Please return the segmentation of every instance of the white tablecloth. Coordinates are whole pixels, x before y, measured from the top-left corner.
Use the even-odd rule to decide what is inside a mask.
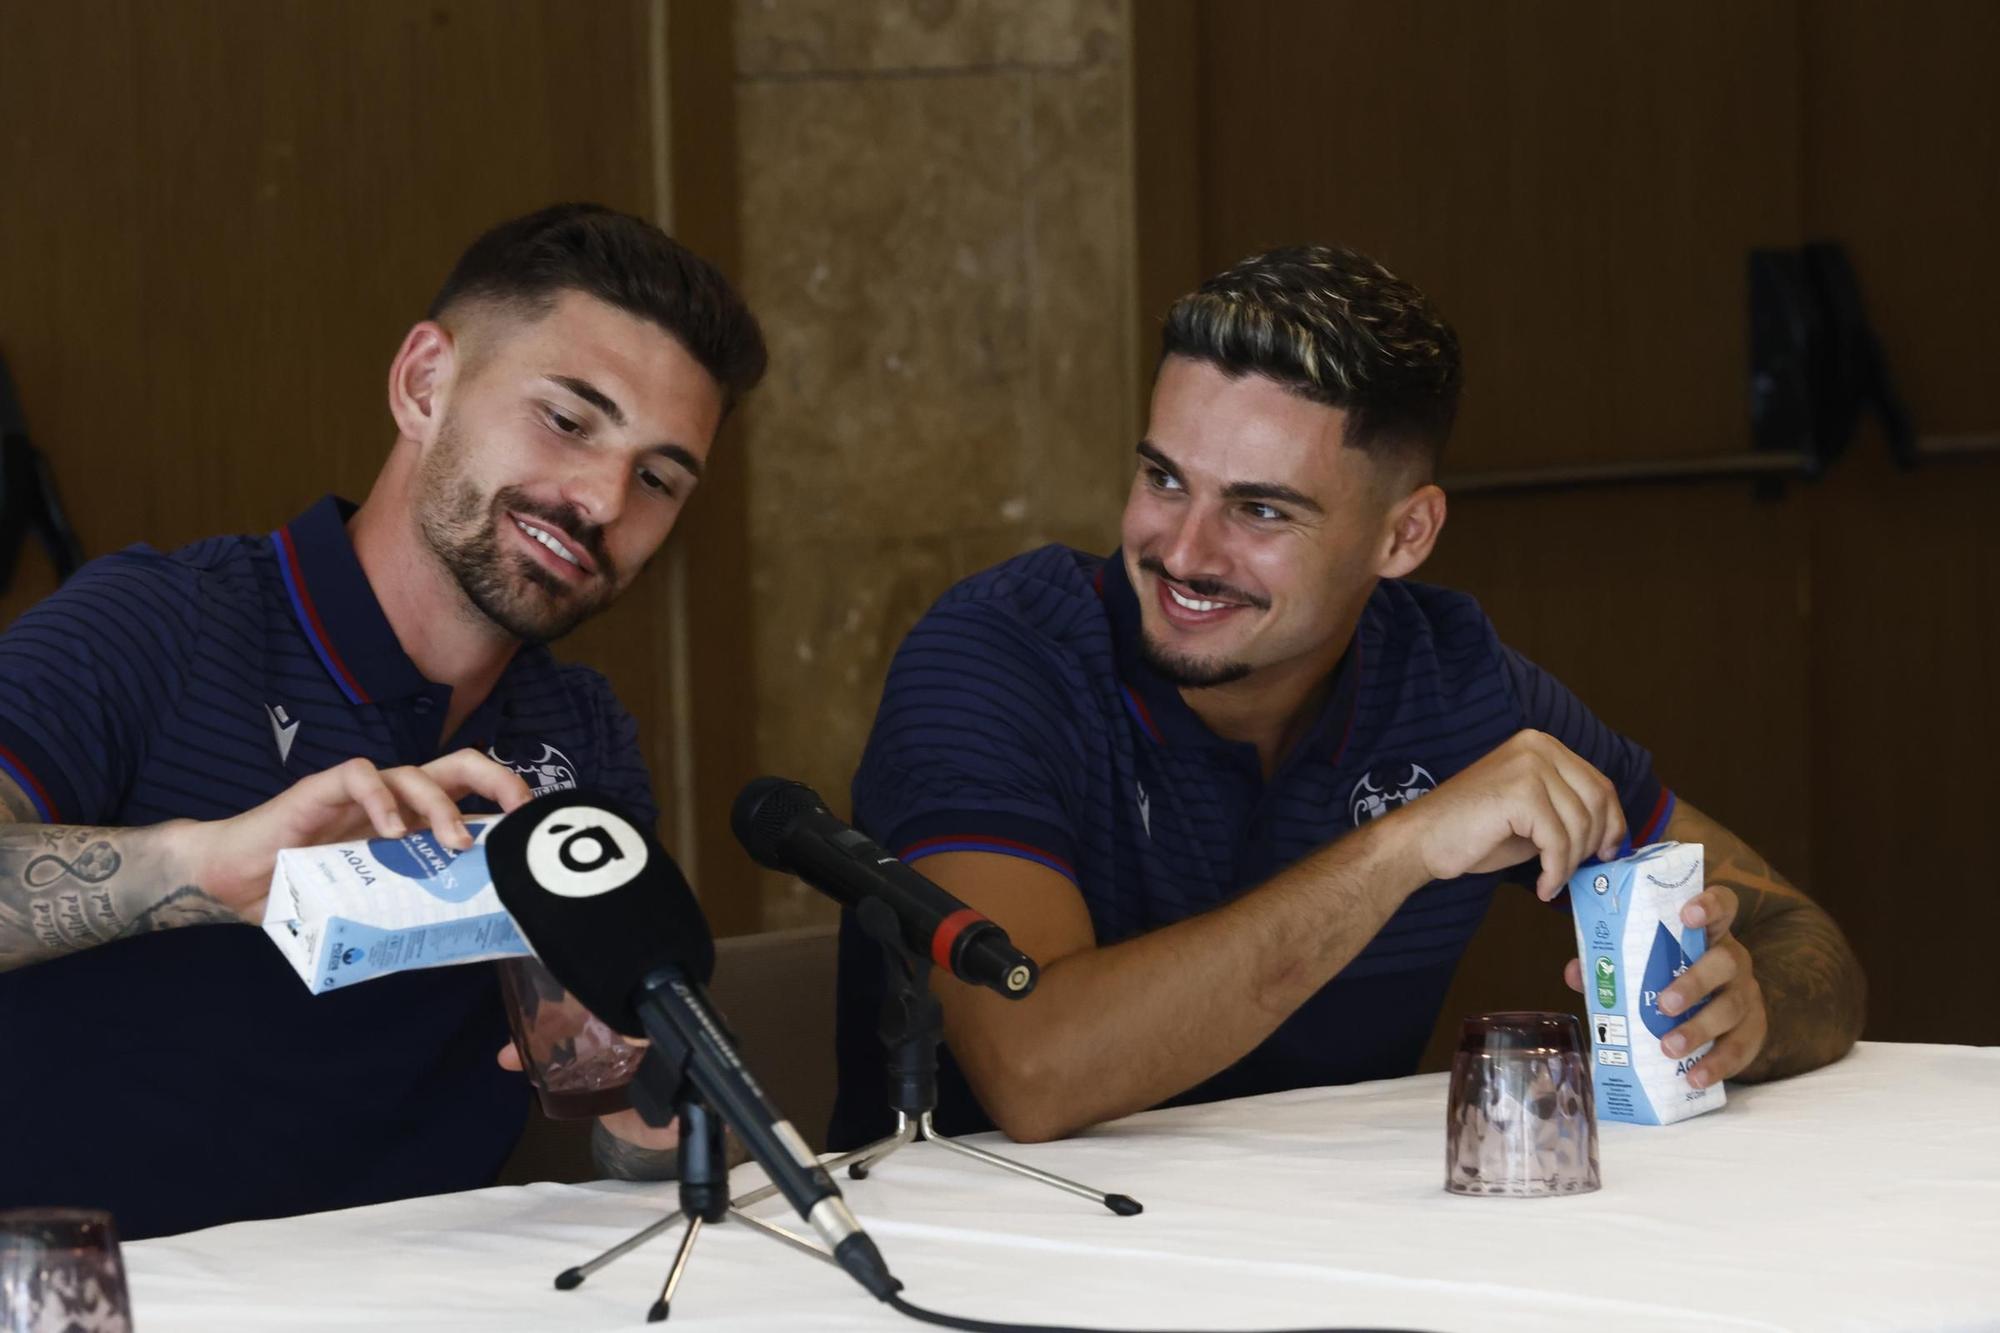
[[[1143,1200],[1145,1214],[1130,1218],[922,1145],[905,1149],[868,1180],[842,1186],[914,1302],[970,1317],[1125,1328],[1253,1329],[1352,1324],[1447,1330],[2000,1329],[2000,1048],[1865,1044],[1839,1065],[1777,1085],[1731,1088],[1725,1111],[1667,1128],[1602,1125],[1600,1193],[1549,1200],[1463,1198],[1442,1192],[1444,1075],[1434,1075],[1144,1114],[1066,1142],[1003,1149],[1034,1165]],[[199,1232],[125,1247],[140,1333],[323,1330],[477,1329],[484,1333],[642,1329],[673,1249],[665,1236],[563,1294],[550,1279],[676,1206],[674,1186],[595,1185],[504,1188]],[[916,1329],[831,1268],[733,1223],[707,1230],[673,1308],[672,1329]],[[777,1202],[758,1214],[794,1221]]]

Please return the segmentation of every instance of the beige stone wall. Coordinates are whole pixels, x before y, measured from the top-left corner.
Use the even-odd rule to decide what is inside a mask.
[[[812,783],[840,813],[892,654],[906,631],[937,596],[962,576],[1050,540],[1109,550],[1129,473],[1136,423],[1127,0],[883,0],[737,0],[735,9],[743,283],[772,343],[773,373],[746,413],[757,678],[753,690],[760,767]],[[765,888],[764,925],[770,929],[828,917],[830,903],[774,876]]]

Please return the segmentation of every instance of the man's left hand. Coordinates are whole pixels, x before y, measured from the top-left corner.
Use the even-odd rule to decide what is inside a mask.
[[[1664,1055],[1676,1059],[1712,1040],[1716,1044],[1688,1074],[1691,1087],[1707,1087],[1749,1068],[1763,1047],[1768,1029],[1768,1014],[1749,951],[1731,932],[1739,908],[1736,894],[1727,886],[1711,885],[1681,908],[1683,925],[1706,928],[1707,951],[1659,995],[1658,1008],[1668,1016],[1682,1014],[1704,999],[1707,1005],[1668,1034],[1660,1044]],[[1583,991],[1581,964],[1573,958],[1564,972],[1570,988]]]

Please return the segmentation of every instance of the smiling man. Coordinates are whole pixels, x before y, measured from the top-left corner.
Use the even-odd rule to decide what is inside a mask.
[[[0,1203],[109,1206],[128,1237],[489,1184],[518,1137],[528,1105],[519,1076],[494,1063],[507,1032],[490,966],[407,972],[315,997],[256,928],[278,849],[429,827],[451,846],[470,845],[460,809],[513,809],[537,792],[587,783],[658,819],[633,720],[594,671],[556,663],[545,646],[611,602],[658,551],[698,481],[721,420],[764,373],[765,348],[754,318],[718,271],[639,218],[572,204],[507,222],[473,243],[395,356],[387,387],[396,440],[364,505],[329,497],[269,536],[215,538],[166,555],[142,546],[94,562],[0,636],[0,1146]],[[629,1112],[600,1135],[600,1158],[621,1174],[654,1173],[653,1139]]]
[[[1557,681],[1505,646],[1470,597],[1406,580],[1433,550],[1447,507],[1431,476],[1454,417],[1461,377],[1457,339],[1420,292],[1360,255],[1315,246],[1259,255],[1216,277],[1173,307],[1117,552],[1105,558],[1050,546],[969,578],[934,605],[898,652],[854,787],[855,819],[879,841],[998,923],[1044,968],[1036,993],[1018,1003],[939,977],[947,1039],[937,1124],[951,1134],[996,1124],[1017,1139],[1047,1139],[1148,1107],[1413,1073],[1462,952],[1510,870],[1552,899],[1581,860],[1664,837],[1706,843],[1710,886],[1683,913],[1713,947],[1661,1000],[1668,1013],[1709,1002],[1667,1041],[1671,1055],[1714,1039],[1696,1080],[1782,1077],[1838,1058],[1859,1035],[1862,975],[1835,923],[1728,831],[1661,784],[1644,749],[1604,727]],[[851,918],[843,928],[835,1146],[855,1146],[890,1128],[876,1026],[882,966]]]

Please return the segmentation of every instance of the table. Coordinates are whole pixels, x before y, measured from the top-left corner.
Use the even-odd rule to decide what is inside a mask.
[[[1093,1204],[918,1145],[844,1190],[916,1304],[981,1318],[1126,1328],[1257,1329],[1354,1324],[1453,1330],[2000,1329],[2000,1049],[1864,1043],[1840,1064],[1782,1084],[1731,1088],[1726,1110],[1672,1127],[1601,1126],[1602,1192],[1580,1197],[1527,1200],[1452,1197],[1442,1191],[1443,1074],[1140,1114],[1063,1143],[1003,1147],[1023,1161],[1143,1200],[1143,1216],[1119,1219]],[[641,1329],[673,1249],[665,1236],[564,1294],[550,1278],[674,1208],[674,1186],[604,1183],[500,1188],[267,1222],[232,1225],[126,1246],[137,1326],[144,1333],[323,1330],[477,1329],[484,1333]],[[921,1327],[873,1301],[836,1270],[733,1223],[705,1232],[667,1327],[679,1330],[911,1330]],[[757,1211],[787,1221],[780,1203]]]

